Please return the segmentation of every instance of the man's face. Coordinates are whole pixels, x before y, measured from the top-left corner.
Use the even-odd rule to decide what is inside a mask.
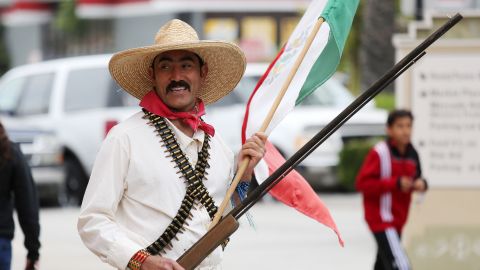
[[[412,125],[412,120],[408,116],[406,117],[400,117],[396,119],[390,127],[387,127],[387,135],[392,139],[398,144],[401,146],[405,146],[409,144],[411,139]]]
[[[165,52],[160,54],[154,59],[153,68],[150,68],[150,75],[154,81],[155,88],[157,94],[168,107],[175,111],[189,111],[194,108],[197,95],[200,88],[204,82],[208,69],[206,65],[201,66],[199,58],[194,53],[184,50],[174,50]]]

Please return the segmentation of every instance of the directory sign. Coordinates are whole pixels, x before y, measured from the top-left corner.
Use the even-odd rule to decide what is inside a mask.
[[[480,187],[480,55],[464,53],[446,54],[438,53],[426,56],[412,68],[412,110],[415,116],[413,140],[421,157],[423,173],[431,186],[460,187]]]

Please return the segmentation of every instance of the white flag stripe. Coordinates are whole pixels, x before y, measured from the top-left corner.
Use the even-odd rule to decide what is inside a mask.
[[[255,179],[260,186],[270,175],[269,174],[269,170],[268,165],[265,161],[264,159],[261,159],[257,165],[254,168]]]
[[[249,117],[246,132],[247,137],[249,137],[259,130],[272,105],[288,76],[292,68],[294,63],[301,51],[306,40],[312,29],[322,12],[327,2],[327,0],[313,1],[302,18],[292,34],[283,53],[278,60],[263,83],[259,88],[253,97],[249,108],[256,108],[249,112]],[[324,22],[321,26],[319,31],[291,83],[266,132],[269,135],[272,130],[295,106],[295,102],[306,79],[315,62],[327,44],[330,30],[328,23]]]

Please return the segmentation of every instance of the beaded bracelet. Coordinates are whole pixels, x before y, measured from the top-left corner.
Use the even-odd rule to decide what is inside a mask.
[[[149,252],[143,249],[138,251],[133,255],[128,264],[128,267],[132,270],[140,270],[141,266],[143,263],[147,258],[147,257],[151,255]]]

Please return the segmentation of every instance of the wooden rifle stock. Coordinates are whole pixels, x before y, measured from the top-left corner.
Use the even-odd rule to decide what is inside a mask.
[[[192,247],[177,260],[186,270],[192,270],[197,266],[217,247],[238,228],[238,219],[245,213],[269,191],[313,151],[327,139],[350,118],[387,86],[423,56],[425,55],[425,50],[434,42],[449,30],[463,18],[459,13],[452,17],[452,18],[430,35],[420,44],[394,66],[367,90],[357,98],[299,150],[274,172],[239,205],[229,212],[227,216],[225,217]]]
[[[226,215],[228,216],[222,218],[216,226],[215,226],[196,243],[180,257],[177,261],[179,264],[187,270],[192,270],[202,262],[207,256],[227,239],[231,235],[238,229],[239,225],[237,219],[230,214]]]

